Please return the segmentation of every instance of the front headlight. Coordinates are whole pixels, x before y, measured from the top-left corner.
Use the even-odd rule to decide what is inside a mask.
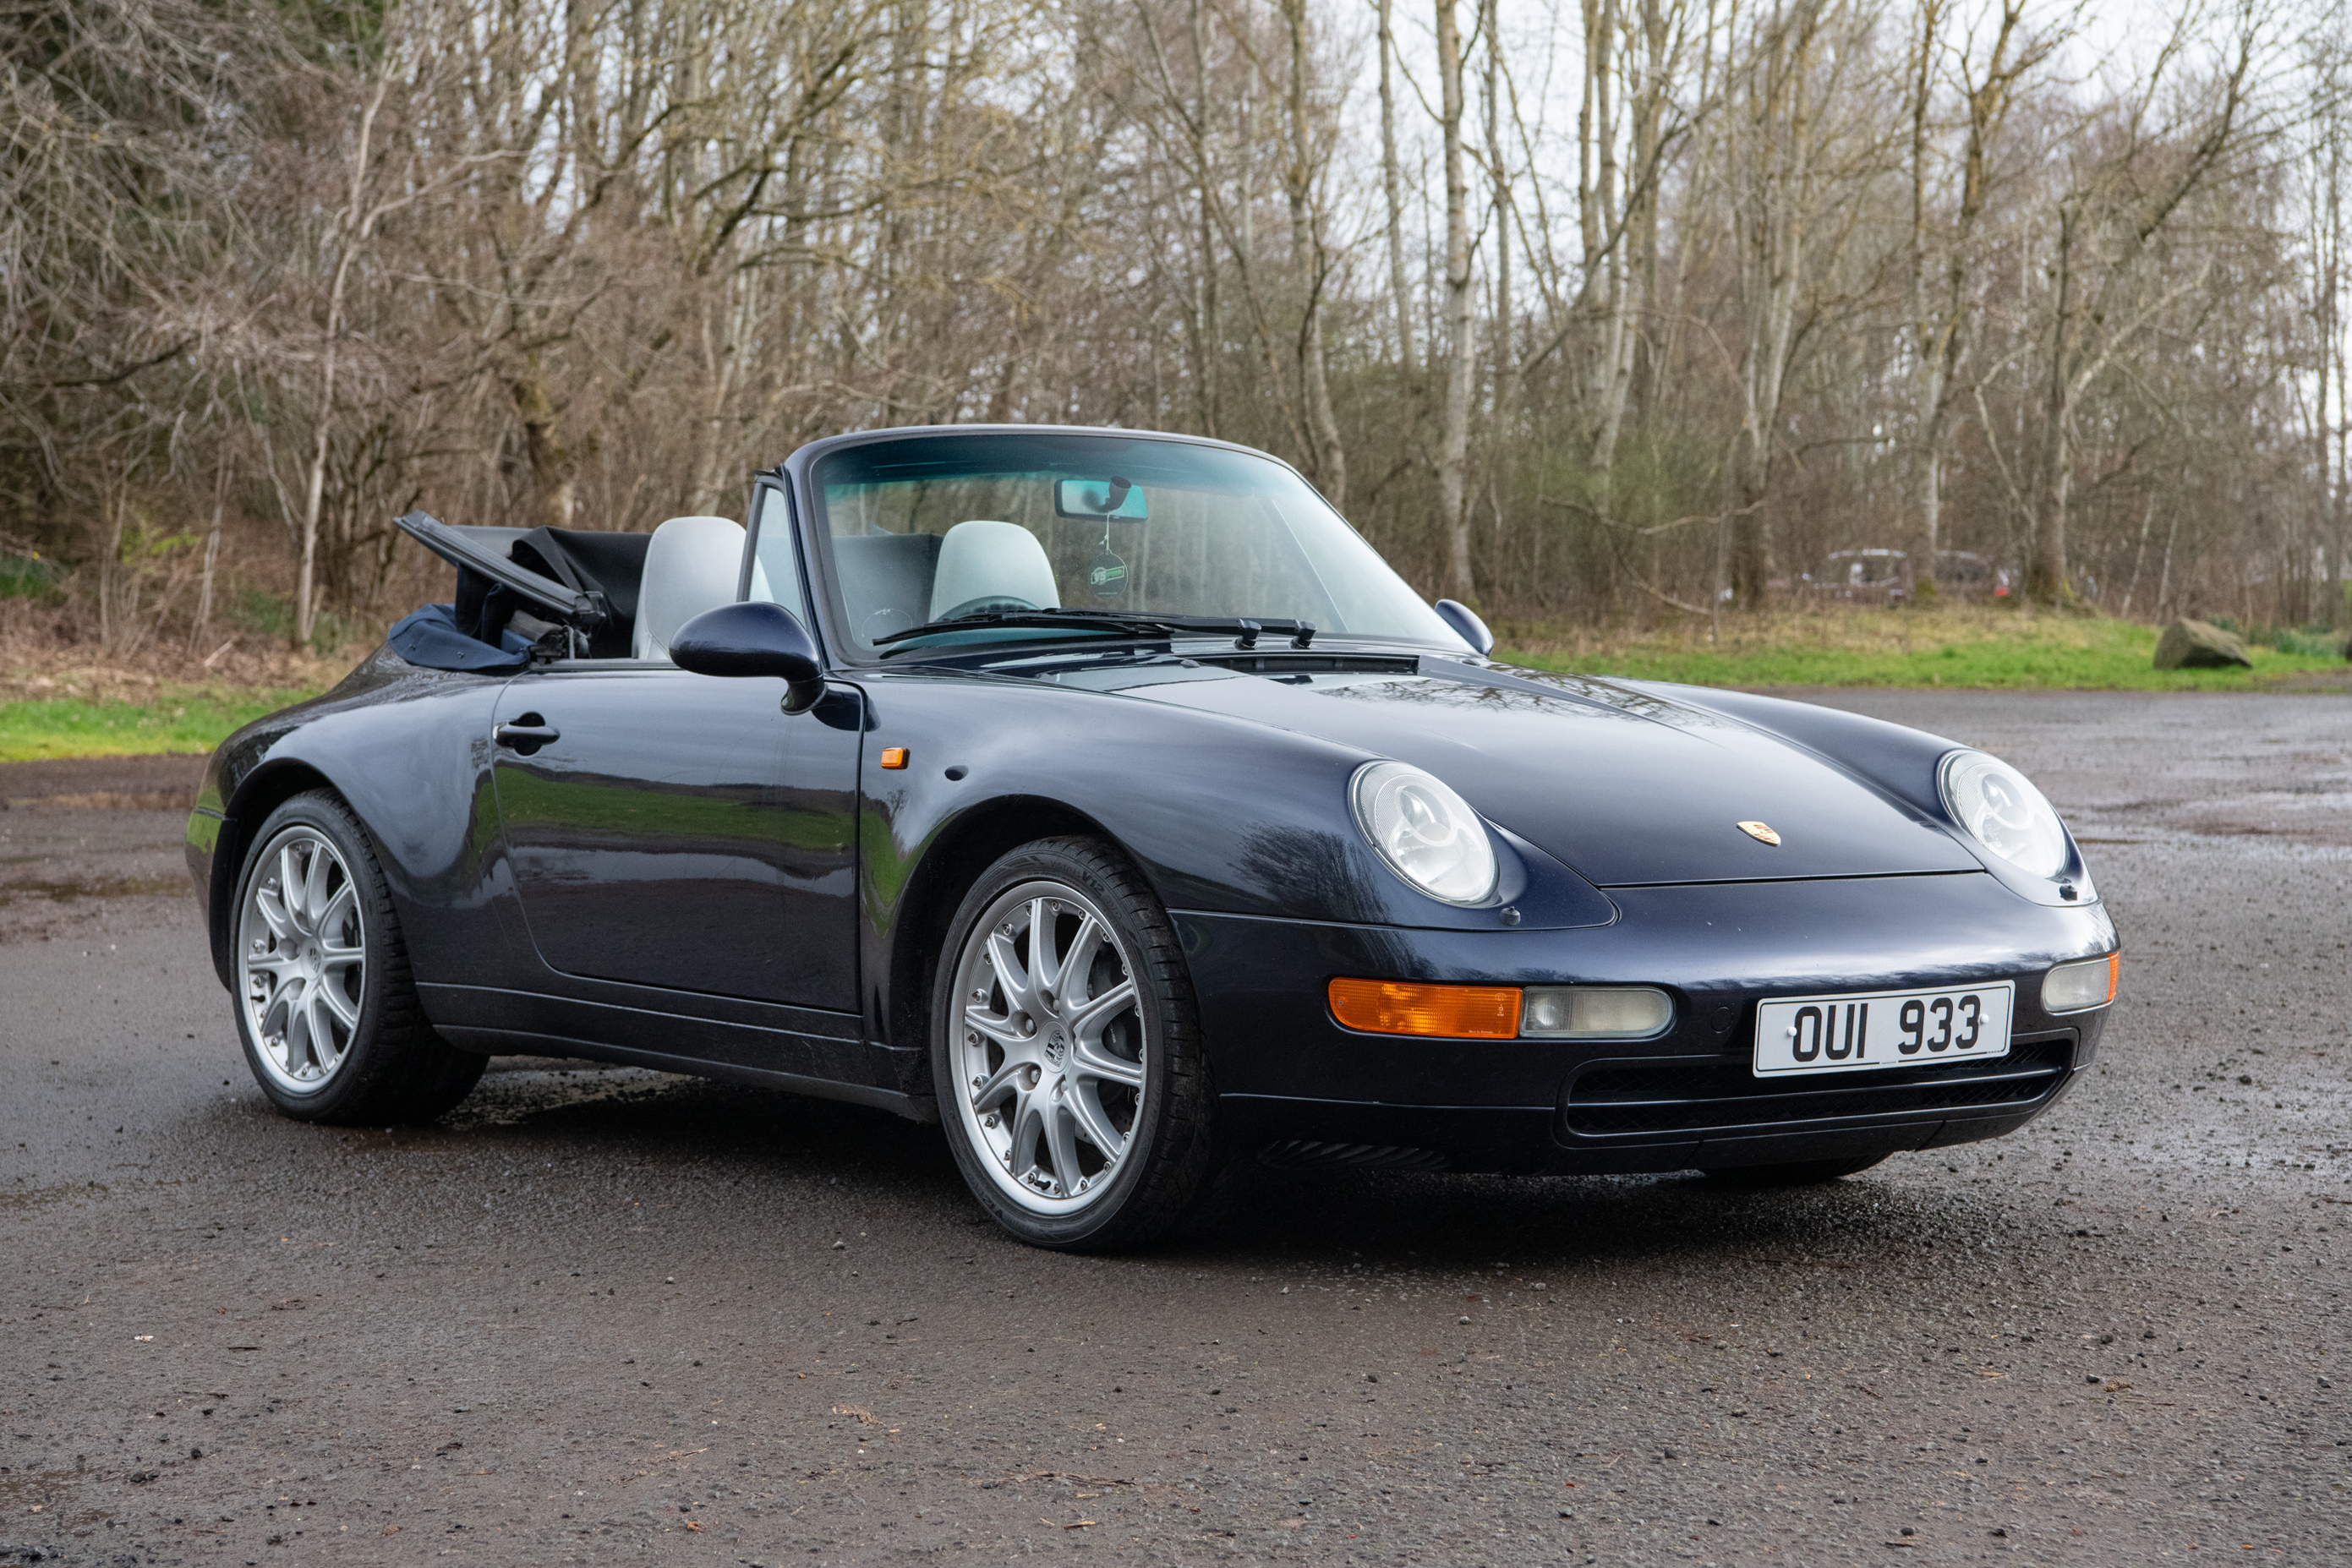
[[[1497,877],[1496,860],[1482,822],[1465,801],[1442,781],[1422,769],[1394,760],[1367,763],[1355,773],[1350,788],[1351,803],[1360,831],[1391,868],[1416,889],[1437,900],[1459,905],[1479,904],[1492,894]]]
[[[1982,752],[1956,751],[1945,759],[1940,771],[1941,792],[1948,811],[1984,846],[2030,874],[2053,878],[2065,869],[2069,857],[2066,833],[2053,806],[2018,770]]]

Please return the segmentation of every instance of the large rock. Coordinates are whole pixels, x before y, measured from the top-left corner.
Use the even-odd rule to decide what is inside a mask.
[[[2191,668],[2252,667],[2252,662],[2242,641],[2234,634],[2202,621],[2186,618],[2174,621],[2163,632],[2154,653],[2154,667],[2160,670]]]

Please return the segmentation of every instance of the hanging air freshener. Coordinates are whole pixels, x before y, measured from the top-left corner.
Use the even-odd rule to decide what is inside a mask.
[[[1108,601],[1120,597],[1126,590],[1128,569],[1122,559],[1106,547],[1094,559],[1088,574],[1088,585],[1098,599]]]
[[[1107,601],[1118,599],[1126,591],[1128,565],[1110,548],[1110,518],[1107,513],[1104,519],[1105,529],[1100,549],[1089,570],[1088,584],[1097,598]]]

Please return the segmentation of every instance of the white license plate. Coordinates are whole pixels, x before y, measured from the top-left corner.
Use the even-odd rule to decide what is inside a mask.
[[[1760,1002],[1753,1071],[1758,1077],[1793,1073],[1875,1071],[2007,1056],[2010,1047],[2014,983],[2000,981],[1962,988],[1770,999]]]

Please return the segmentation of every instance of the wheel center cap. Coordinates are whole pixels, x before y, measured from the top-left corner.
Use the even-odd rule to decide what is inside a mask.
[[[1063,1031],[1057,1027],[1046,1035],[1043,1047],[1043,1053],[1048,1065],[1057,1069],[1063,1064],[1067,1054],[1067,1040]]]

